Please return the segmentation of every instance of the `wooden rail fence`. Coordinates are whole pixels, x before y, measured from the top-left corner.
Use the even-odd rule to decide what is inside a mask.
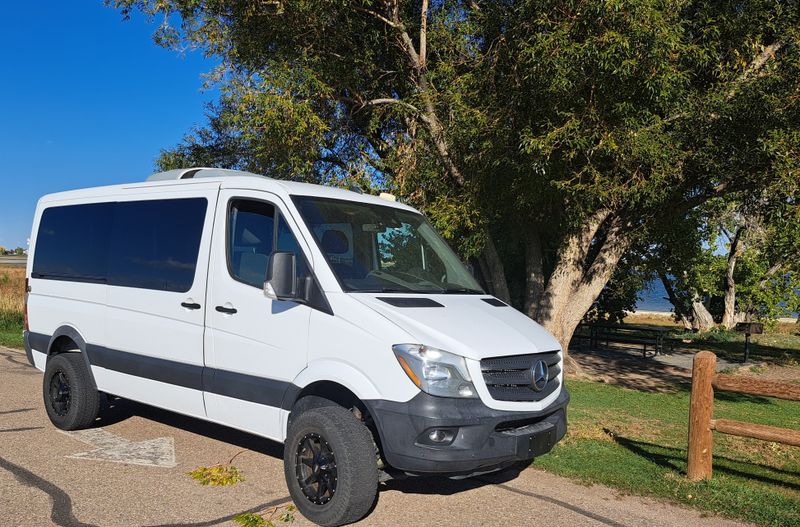
[[[688,446],[688,479],[696,481],[712,478],[713,440],[712,431],[726,434],[752,438],[800,447],[800,431],[731,420],[713,418],[714,389],[753,395],[800,401],[800,385],[796,385],[766,381],[754,378],[717,374],[715,372],[717,358],[715,354],[703,351],[695,355],[693,364]]]

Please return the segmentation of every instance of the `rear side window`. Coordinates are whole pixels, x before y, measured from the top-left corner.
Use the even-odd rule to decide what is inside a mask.
[[[116,203],[109,255],[108,272],[108,283],[112,285],[177,292],[188,292],[193,283],[208,200],[201,198],[166,200],[125,202]]]
[[[38,278],[104,283],[107,276],[107,258],[114,204],[110,203],[98,203],[47,208],[42,214],[36,243],[32,276]]]
[[[43,212],[36,241],[32,277],[36,278],[105,283],[111,285],[187,293],[193,283],[207,206],[206,198],[179,199],[89,204],[48,208]]]

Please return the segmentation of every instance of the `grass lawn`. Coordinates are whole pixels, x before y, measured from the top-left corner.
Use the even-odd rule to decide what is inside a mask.
[[[23,313],[25,269],[20,267],[0,266],[0,345],[17,348],[23,348],[22,330],[24,319]]]
[[[608,384],[574,380],[566,385],[573,396],[569,411],[569,429],[567,437],[549,454],[536,460],[533,466],[590,483],[601,483],[632,494],[648,495],[676,501],[716,513],[768,526],[800,526],[800,449],[787,446],[714,433],[714,478],[709,482],[691,483],[685,478],[689,393],[684,390],[673,393],[640,392]],[[728,393],[718,393],[715,402],[715,416],[800,430],[800,403]]]
[[[24,345],[22,335],[22,320],[17,324],[0,321],[0,346],[11,347],[11,348],[22,349]]]

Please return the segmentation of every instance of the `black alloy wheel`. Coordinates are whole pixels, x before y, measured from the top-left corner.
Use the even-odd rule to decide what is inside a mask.
[[[49,402],[51,407],[56,414],[60,416],[66,416],[69,411],[71,403],[71,398],[70,383],[68,378],[64,371],[59,369],[55,373],[51,378],[49,389]]]
[[[325,527],[334,527],[351,523],[364,517],[375,502],[378,482],[378,470],[376,449],[372,434],[365,424],[349,410],[324,399],[316,398],[299,401],[290,415],[284,451],[284,473],[289,493],[299,513],[315,524]],[[306,404],[318,405],[309,408]]]
[[[323,505],[329,502],[335,495],[338,478],[335,456],[329,444],[323,437],[316,433],[307,433],[301,440],[297,449],[295,467],[298,483],[303,493],[308,500],[317,505]]]
[[[100,397],[85,358],[82,352],[65,352],[54,355],[48,356],[45,368],[45,373],[42,384],[44,407],[49,418],[56,427],[63,430],[75,430],[91,426],[99,415]]]

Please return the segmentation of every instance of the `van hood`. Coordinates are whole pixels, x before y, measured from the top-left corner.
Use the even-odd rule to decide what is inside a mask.
[[[498,356],[526,354],[559,350],[561,345],[547,330],[517,310],[489,296],[452,294],[432,295],[416,295],[348,293],[352,297],[396,324],[416,339],[414,343],[435,347],[476,360]]]

